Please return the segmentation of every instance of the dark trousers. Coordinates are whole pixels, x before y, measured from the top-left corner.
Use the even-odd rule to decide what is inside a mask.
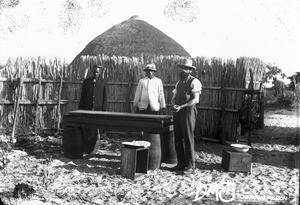
[[[186,107],[182,109],[178,112],[173,112],[174,127],[175,143],[175,147],[177,155],[178,162],[178,166],[182,166],[190,168],[195,168],[195,161],[194,140],[194,136],[195,124],[197,116],[197,110],[195,106],[191,106],[193,107]]]

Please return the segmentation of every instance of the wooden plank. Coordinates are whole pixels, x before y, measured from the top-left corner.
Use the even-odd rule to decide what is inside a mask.
[[[221,120],[220,118],[221,122],[221,140],[222,144],[225,144],[226,133],[225,118],[225,88],[224,90],[225,86],[225,67],[224,70],[222,72],[222,76],[221,85],[222,83],[221,92],[221,109],[222,107],[221,116]]]
[[[253,77],[253,73],[252,69],[249,69],[250,73],[250,78],[249,89],[251,90],[250,95],[250,101],[248,101],[249,105],[248,103],[249,108],[248,111],[248,116],[251,116],[252,114],[253,102],[254,90]],[[251,140],[252,136],[252,132],[254,128],[253,124],[250,121],[250,127],[248,135],[248,141],[247,143],[250,147],[252,143]]]
[[[57,124],[57,129],[61,128],[60,127],[61,121],[61,97],[63,82],[63,75],[64,71],[62,69],[61,75],[59,88],[58,95],[57,116],[58,119]]]
[[[121,166],[120,171],[121,169],[121,175],[122,175],[128,178],[133,179],[134,179],[136,171],[137,154],[137,150],[135,149],[130,149],[123,147],[121,149]]]
[[[108,131],[128,131],[141,132],[147,130],[148,132],[150,128],[139,127],[135,126],[136,127],[128,126],[122,126],[118,125],[118,126],[110,124],[109,125],[105,124],[100,124],[95,122],[85,123],[76,122],[68,121],[64,121],[63,119],[62,124],[62,126],[65,127],[86,127],[97,128]],[[156,129],[152,128],[153,132],[161,133],[162,129]]]
[[[130,83],[126,82],[108,82],[108,85],[127,85]],[[136,84],[137,86],[137,83],[133,83],[134,86]]]
[[[95,118],[79,117],[73,117],[75,118],[64,119],[64,122],[69,122],[81,124],[89,124],[98,125],[98,124],[102,127],[106,127],[104,126],[111,127],[116,127],[121,126],[126,127],[126,126],[130,127],[134,127],[153,128],[162,128],[164,127],[162,122],[149,122],[147,123],[139,121],[118,119],[99,119]]]
[[[224,90],[237,91],[250,92],[252,91],[246,88],[228,87],[224,87]],[[24,78],[24,83],[39,83],[39,79],[35,78]],[[223,88],[219,86],[203,86],[202,89],[205,90],[205,89],[212,90],[220,90]],[[129,85],[129,83],[127,82],[108,82],[108,85]],[[41,79],[42,83],[60,83],[60,80],[53,80]],[[68,84],[81,84],[84,82],[82,81],[70,81],[64,80],[63,83]],[[174,87],[175,85],[175,83],[163,83],[163,86],[166,87]],[[0,82],[10,82],[13,81],[9,78],[0,78]],[[137,83],[131,83],[131,86],[136,86],[139,84]],[[261,92],[258,90],[254,90],[255,94],[257,92]],[[13,79],[14,82],[17,79]]]
[[[106,125],[94,123],[88,124],[84,124],[76,122],[68,122],[62,121],[62,125],[65,127],[80,127],[84,126],[88,127],[97,128],[108,131],[122,131],[139,132],[158,133],[160,133],[159,134],[168,132],[173,131],[174,128],[173,125],[166,126],[161,128],[144,127],[130,126],[126,126]]]
[[[71,121],[74,119],[79,120],[77,119],[84,120],[90,120],[88,119],[95,120],[103,120],[104,122],[107,121],[107,122],[110,121],[113,123],[118,124],[118,122],[120,126],[125,126],[123,125],[130,126],[137,126],[144,125],[144,127],[154,127],[152,126],[158,127],[162,127],[167,126],[174,123],[170,120],[165,121],[163,120],[150,120],[139,118],[134,119],[132,118],[112,118],[106,117],[104,118],[94,117],[90,116],[92,117],[83,117],[69,118],[69,121]],[[66,120],[68,120],[67,118]]]
[[[56,100],[39,100],[38,106],[39,105],[58,105],[58,101]],[[222,111],[222,108],[220,107],[211,107],[201,106],[197,106],[197,109],[206,110]],[[20,100],[19,104],[22,105],[36,105],[37,103],[37,101],[33,100]],[[15,101],[11,100],[0,100],[0,105],[13,105]],[[61,100],[60,103],[62,105],[70,103],[79,103],[79,100]],[[124,103],[127,101],[125,100],[108,100],[108,103]],[[225,112],[238,112],[238,109],[235,109],[225,108]],[[167,104],[166,106],[171,108],[171,104]],[[130,102],[133,103],[133,101]]]
[[[58,103],[58,101],[56,100],[40,100],[39,103],[39,105],[57,105]],[[37,104],[37,100],[20,100],[19,103],[21,105],[35,105]],[[12,100],[0,100],[0,105],[13,105],[14,103],[14,101]],[[60,104],[65,104],[73,102],[73,103],[76,102],[74,103],[79,103],[79,100],[61,100]]]
[[[41,77],[39,73],[40,78],[39,77],[39,81],[37,95],[36,105],[35,110],[36,110],[35,117],[35,122],[34,131],[37,132],[38,122],[39,118],[37,117],[40,115],[39,108],[41,96],[41,86],[42,88],[41,81]]]
[[[128,87],[126,96],[125,105],[126,112],[131,112],[131,108],[130,103],[131,105],[130,98],[131,91],[132,89],[133,79],[132,75],[130,75],[129,71],[127,74],[128,77],[126,77],[130,79],[128,83]]]
[[[39,79],[37,78],[23,78],[24,82],[22,83],[34,83],[38,84],[39,83]],[[44,83],[60,83],[60,80],[55,80],[41,79],[41,82]],[[8,78],[0,78],[0,82],[9,82],[16,81],[19,79],[15,78],[14,79]],[[69,81],[65,80],[64,82],[63,80],[63,83],[72,84],[81,84],[84,82],[82,81]],[[126,84],[125,82],[124,84]]]
[[[222,111],[229,112],[233,112],[237,113],[239,111],[238,109],[234,109],[224,108],[224,111],[223,108],[219,107],[211,107],[201,106],[197,106],[197,109],[207,110]]]
[[[11,135],[11,139],[12,143],[15,143],[16,141],[14,134],[15,136],[15,129],[17,121],[19,110],[19,103],[21,96],[22,98],[23,85],[23,81],[22,77],[20,77],[19,86],[18,92],[16,98],[16,103],[14,109],[14,117],[12,131]]]
[[[155,124],[160,126],[167,125],[173,123],[172,119],[163,120],[161,119],[143,118],[138,117],[134,118],[126,117],[127,116],[121,117],[115,117],[103,116],[99,116],[93,115],[95,116],[90,115],[92,116],[77,116],[74,118],[72,117],[68,119],[79,119],[77,118],[86,119],[101,120],[114,121],[126,121],[125,124],[128,120],[128,122],[135,122],[145,124]],[[124,124],[122,122],[120,123]]]
[[[265,103],[265,97],[264,99],[265,95],[264,97],[265,93],[263,92],[262,91],[260,102],[260,129],[263,129],[264,127],[264,119]]]
[[[169,120],[173,119],[173,116],[171,115],[159,115],[143,114],[135,113],[117,112],[112,112],[100,111],[82,110],[74,110],[76,111],[71,111],[67,114],[72,115],[84,115],[93,116],[93,115],[101,117],[110,117],[125,118],[129,118],[143,120],[141,119],[154,120]]]

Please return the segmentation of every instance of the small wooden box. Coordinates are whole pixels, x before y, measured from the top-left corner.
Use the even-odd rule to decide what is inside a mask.
[[[133,180],[135,179],[136,175],[136,173],[147,173],[148,169],[149,148],[150,147],[145,148],[141,148],[132,146],[125,146],[121,148],[121,175],[122,175]]]
[[[229,171],[240,172],[251,172],[252,155],[251,155],[248,153],[243,152],[239,152],[232,150],[223,150],[222,159],[222,166],[225,170]]]

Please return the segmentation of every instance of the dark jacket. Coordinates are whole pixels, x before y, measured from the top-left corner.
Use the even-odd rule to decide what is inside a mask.
[[[107,110],[108,90],[108,86],[107,81],[103,79],[99,79],[95,82],[94,83],[95,79],[94,77],[89,77],[91,78],[84,79],[82,87],[81,96],[79,104],[79,109],[88,110],[106,111]]]

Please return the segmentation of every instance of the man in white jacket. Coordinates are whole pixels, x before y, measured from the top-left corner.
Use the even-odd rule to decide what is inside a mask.
[[[142,78],[139,82],[137,87],[133,104],[134,108],[134,112],[136,112],[146,114],[158,114],[160,110],[165,110],[166,106],[165,101],[162,81],[153,74],[157,72],[155,64],[148,64],[144,70],[146,74],[146,77]]]

